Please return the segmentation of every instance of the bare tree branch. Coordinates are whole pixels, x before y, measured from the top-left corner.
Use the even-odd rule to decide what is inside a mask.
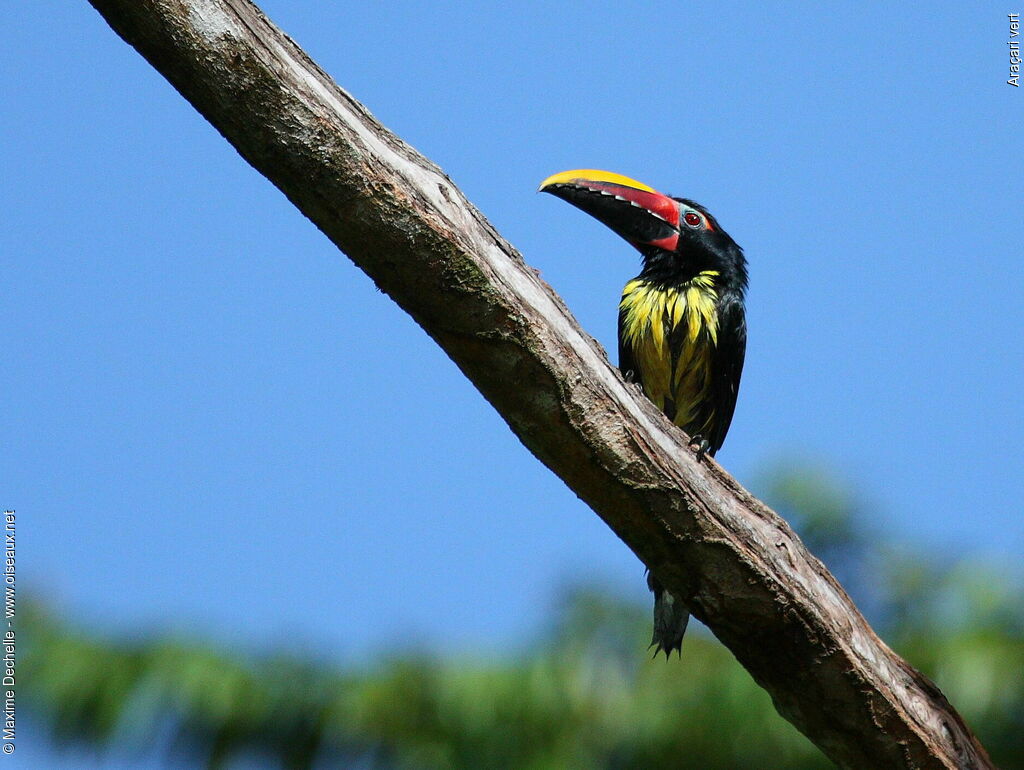
[[[664,583],[689,599],[693,614],[703,621],[771,695],[778,710],[841,766],[856,768],[991,768],[985,751],[938,689],[890,650],[875,634],[838,583],[780,518],[712,462],[697,464],[683,434],[621,379],[595,341],[585,334],[560,300],[439,169],[383,127],[248,0],[90,0],[115,31],[151,63],[262,173],[426,330],[505,419],[522,442],[587,503]]]

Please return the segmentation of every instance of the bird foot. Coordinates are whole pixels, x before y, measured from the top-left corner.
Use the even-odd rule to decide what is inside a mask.
[[[699,434],[697,434],[690,439],[689,444],[691,446],[696,446],[696,458],[698,462],[702,462],[710,448],[710,444],[708,440]]]
[[[644,395],[643,386],[636,374],[633,370],[626,370],[622,372],[623,378],[627,384],[632,386],[640,395]]]

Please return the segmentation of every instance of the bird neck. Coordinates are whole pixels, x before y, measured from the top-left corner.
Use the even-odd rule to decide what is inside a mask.
[[[706,283],[708,279],[717,279],[720,275],[720,271],[716,270],[709,264],[703,265],[691,260],[686,260],[674,252],[661,251],[649,256],[645,255],[643,268],[638,278],[648,284],[664,288],[684,288],[699,279],[701,283]]]
[[[663,288],[672,288],[681,289],[696,285],[700,288],[713,289],[720,292],[729,288],[742,294],[746,284],[746,274],[742,258],[730,261],[716,258],[712,255],[697,251],[684,254],[657,249],[643,253],[643,267],[638,278],[646,283]]]

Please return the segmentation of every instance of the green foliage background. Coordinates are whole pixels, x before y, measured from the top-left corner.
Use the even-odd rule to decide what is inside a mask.
[[[255,754],[287,767],[338,766],[417,768],[739,768],[830,768],[823,755],[775,712],[769,699],[720,644],[706,634],[690,633],[683,646],[684,661],[651,660],[642,653],[649,635],[649,610],[594,588],[569,589],[547,632],[520,654],[503,659],[443,658],[425,654],[386,655],[366,667],[333,670],[293,655],[251,659],[192,640],[157,638],[141,643],[109,641],[73,628],[37,602],[19,609],[20,636],[30,643],[22,664],[25,706],[62,744],[129,747],[144,753],[169,733],[173,764],[228,765]],[[781,468],[769,476],[766,499],[799,530],[811,549],[831,567],[890,646],[937,682],[1002,767],[1024,767],[1024,594],[1018,578],[974,562],[945,560],[882,540],[862,524],[868,519],[848,495],[821,473]]]

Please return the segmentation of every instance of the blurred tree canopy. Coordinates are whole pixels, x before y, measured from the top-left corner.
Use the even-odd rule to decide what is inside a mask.
[[[503,768],[603,767],[608,768],[828,768],[832,763],[775,712],[769,698],[723,647],[707,634],[691,633],[684,642],[682,662],[652,661],[642,653],[650,632],[649,609],[593,588],[569,590],[548,631],[521,654],[499,660],[393,654],[361,668],[329,670],[317,662],[290,655],[251,659],[192,640],[161,638],[129,643],[99,639],[58,619],[39,602],[21,606],[18,626],[27,644],[20,671],[30,686],[22,691],[26,712],[47,724],[57,743],[149,752],[162,745],[176,763],[220,767],[255,758],[288,767]],[[821,472],[780,467],[762,486],[763,497],[795,526],[814,553],[828,564],[891,647],[937,682],[1001,767],[1024,767],[1024,594],[1018,578],[974,562],[942,560],[881,539],[850,494]]]

